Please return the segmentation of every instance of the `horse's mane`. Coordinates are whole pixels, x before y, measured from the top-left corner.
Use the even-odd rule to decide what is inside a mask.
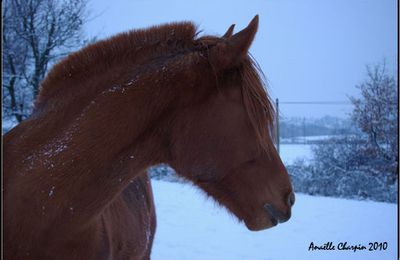
[[[158,26],[154,26],[147,29],[140,29],[122,33],[112,37],[89,45],[76,52],[72,53],[55,65],[53,67],[41,84],[41,89],[35,107],[50,97],[55,93],[60,82],[69,80],[69,78],[81,78],[85,75],[101,74],[116,65],[120,65],[125,63],[140,60],[143,56],[147,59],[163,54],[167,54],[178,50],[187,48],[193,45],[193,41],[197,33],[197,28],[192,22],[183,22],[179,23],[172,23]]]
[[[42,83],[40,93],[35,105],[37,105],[56,94],[59,82],[67,82],[71,78],[82,78],[86,75],[101,74],[116,65],[127,64],[132,64],[132,61],[143,60],[147,60],[162,55],[169,55],[183,51],[198,50],[200,45],[202,50],[207,50],[211,46],[221,39],[213,36],[205,36],[195,39],[199,33],[196,26],[190,22],[182,22],[180,23],[172,23],[153,27],[146,29],[134,30],[116,35],[108,39],[99,41],[69,55],[51,69],[47,76]],[[269,145],[274,145],[269,140],[274,139],[274,117],[275,119],[274,107],[266,90],[265,77],[255,60],[249,54],[240,65],[239,71],[243,82],[242,87],[243,98],[244,104],[251,122],[264,149],[268,149]]]

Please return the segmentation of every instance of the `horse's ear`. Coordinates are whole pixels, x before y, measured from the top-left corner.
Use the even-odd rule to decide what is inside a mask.
[[[235,25],[236,24],[232,24],[228,29],[224,35],[221,37],[226,39],[231,37],[233,33]]]
[[[259,19],[257,14],[245,29],[235,34],[230,37],[225,38],[225,41],[217,44],[217,45],[210,49],[210,54],[209,58],[211,63],[216,70],[221,70],[230,68],[236,65],[246,56],[257,31],[258,27],[258,23]],[[231,26],[226,34],[228,34],[231,28],[233,31],[233,26]]]

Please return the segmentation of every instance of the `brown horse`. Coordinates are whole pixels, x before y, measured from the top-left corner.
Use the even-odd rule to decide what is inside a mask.
[[[234,34],[232,25],[223,37],[210,36],[198,37],[195,26],[188,22],[170,24],[124,33],[89,46],[71,55],[53,67],[43,82],[33,115],[4,136],[4,217],[5,259],[149,259],[155,228],[155,214],[152,191],[145,169],[159,163],[168,163],[181,175],[194,183],[228,209],[251,230],[262,230],[289,219],[294,197],[288,175],[274,147],[272,139],[274,111],[255,63],[247,53],[256,33],[259,21],[257,15],[244,30]]]

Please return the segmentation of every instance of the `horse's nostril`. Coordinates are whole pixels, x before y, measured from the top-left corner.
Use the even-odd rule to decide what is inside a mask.
[[[292,207],[294,205],[295,201],[295,196],[293,192],[291,192],[288,197],[288,203],[289,207]]]
[[[273,223],[275,222],[280,223],[286,222],[290,217],[291,216],[290,212],[286,215],[283,214],[277,210],[270,204],[265,204],[264,207],[269,214]]]

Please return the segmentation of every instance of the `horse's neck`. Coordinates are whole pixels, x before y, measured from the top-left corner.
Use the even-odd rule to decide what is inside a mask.
[[[74,221],[82,223],[82,219],[88,221],[99,214],[129,183],[134,178],[147,167],[152,164],[160,162],[162,158],[157,156],[162,149],[154,131],[157,127],[157,121],[164,111],[168,98],[156,102],[152,101],[154,93],[147,91],[135,89],[135,86],[120,86],[111,88],[94,98],[92,102],[82,110],[75,120],[69,122],[68,126],[55,128],[55,132],[50,129],[44,129],[48,132],[28,131],[35,128],[35,124],[47,124],[50,128],[52,117],[58,116],[54,114],[29,121],[15,131],[21,135],[11,133],[6,142],[5,150],[7,154],[5,172],[8,179],[5,189],[5,199],[15,209],[8,212],[33,212],[45,218],[58,219],[57,223],[65,223],[67,228],[69,222]],[[52,137],[41,144],[34,141],[43,139],[43,134]],[[45,221],[41,223],[50,223]]]

